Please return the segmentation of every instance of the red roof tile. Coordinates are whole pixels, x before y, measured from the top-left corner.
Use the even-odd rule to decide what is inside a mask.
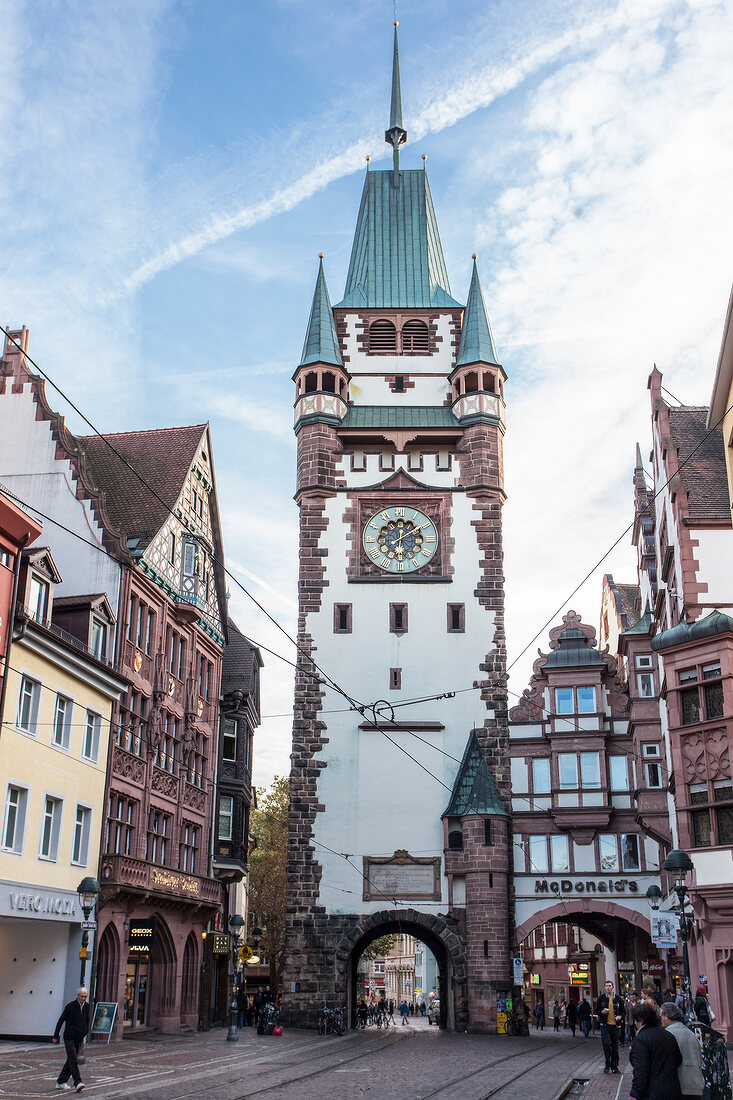
[[[170,510],[175,506],[207,425],[194,426],[109,434],[105,438],[155,490],[156,497],[121,460],[100,436],[93,435],[76,437],[84,453],[87,472],[97,488],[105,492],[105,506],[112,522],[124,532],[128,539],[140,539],[137,549],[144,549],[161,528]]]

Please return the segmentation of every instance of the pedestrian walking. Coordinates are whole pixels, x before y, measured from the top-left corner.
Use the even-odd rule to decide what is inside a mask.
[[[591,1007],[587,999],[583,998],[578,1007],[578,1017],[585,1039],[589,1038],[591,1028],[592,1016],[592,1012]]]
[[[241,985],[237,990],[236,997],[238,1016],[238,1027],[247,1026],[247,1012],[249,999],[245,989]]]
[[[555,1000],[552,1007],[552,1012],[554,1028],[554,1032],[558,1032],[560,1027],[561,1011],[559,1001]]]
[[[702,1072],[702,1057],[700,1045],[694,1033],[683,1023],[681,1011],[672,1000],[662,1003],[661,1010],[661,1025],[673,1036],[679,1047],[683,1062],[677,1069],[683,1100],[699,1100],[704,1090],[704,1080]]]
[[[614,983],[608,979],[605,983],[605,992],[598,997],[597,1006],[597,1012],[600,1023],[601,1038],[605,1059],[604,1073],[618,1074],[619,1051],[618,1036],[620,1021],[624,1021],[625,1013],[625,1007],[622,998],[615,993]]]
[[[536,1023],[536,1029],[544,1030],[545,1015],[544,1004],[540,999],[537,999],[534,1008],[534,1012]]]
[[[707,997],[707,992],[706,987],[702,984],[698,984],[693,1007],[695,1015],[700,1023],[710,1026],[712,1022],[709,1003]]]
[[[409,1014],[409,1008],[406,1001],[403,1001],[400,1007],[400,1013],[402,1017],[402,1026],[407,1026],[407,1017]]]
[[[90,1028],[90,1010],[88,1002],[88,989],[80,986],[75,1000],[68,1003],[64,1008],[56,1025],[52,1041],[58,1045],[62,1025],[64,1029],[64,1045],[67,1057],[56,1083],[57,1090],[68,1090],[70,1087],[68,1083],[69,1077],[73,1078],[75,1091],[79,1092],[85,1088],[78,1066],[78,1054]]]
[[[576,1003],[571,1000],[567,1006],[567,1023],[571,1030],[573,1038],[575,1036],[577,1021],[578,1011]]]
[[[630,1096],[633,1100],[683,1100],[677,1071],[683,1060],[680,1049],[674,1037],[661,1027],[658,1014],[650,1004],[644,1002],[633,1009],[632,1018],[636,1031],[630,1054],[633,1075]]]

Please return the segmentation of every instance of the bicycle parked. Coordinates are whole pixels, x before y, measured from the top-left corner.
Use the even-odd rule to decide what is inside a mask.
[[[338,1036],[343,1036],[345,1030],[343,1010],[341,1007],[337,1008],[329,1008],[325,1003],[319,1013],[317,1025],[318,1035],[325,1035],[332,1034]]]

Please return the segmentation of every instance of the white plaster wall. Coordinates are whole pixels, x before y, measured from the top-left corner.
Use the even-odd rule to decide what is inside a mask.
[[[437,468],[438,463],[437,452],[426,453],[421,449],[423,456],[423,470],[409,470],[408,453],[394,454],[394,470],[380,470],[380,454],[368,452],[365,456],[365,467],[364,471],[351,469],[351,455],[348,451],[343,455],[336,456],[336,475],[345,477],[348,481],[350,488],[356,489],[373,486],[386,481],[393,476],[395,472],[401,469],[417,480],[433,487],[451,488],[460,481],[458,465],[454,462],[452,469],[442,470]]]
[[[22,394],[7,393],[0,398],[0,481],[30,506],[55,519],[96,546],[102,548],[101,529],[92,512],[89,502],[76,499],[76,483],[72,478],[70,462],[55,458],[56,445],[48,422],[35,420],[35,406],[30,387],[26,385]],[[105,592],[118,619],[121,567],[106,553],[93,548],[49,520],[39,517],[45,529],[35,545],[48,545],[64,581],[55,588],[58,596]]]
[[[479,666],[492,645],[494,617],[474,600],[480,560],[471,501],[461,494],[452,499],[452,535],[456,541],[454,582],[447,584],[349,584],[346,577],[347,529],[342,517],[348,500],[342,494],[326,502],[328,526],[319,543],[329,551],[324,561],[328,583],[320,613],[308,615],[306,630],[313,635],[318,660],[359,703],[387,699],[392,703],[469,687],[481,674]],[[442,812],[446,808],[470,730],[488,715],[478,692],[468,691],[446,700],[407,707],[396,712],[398,721],[438,721],[446,727],[440,732],[417,732],[422,741],[406,732],[389,732],[393,744],[379,732],[359,731],[362,718],[358,713],[323,714],[328,742],[323,757],[329,761],[319,778],[318,798],[327,808],[315,818],[315,842],[349,855],[350,862],[317,846],[317,856],[323,867],[320,902],[331,912],[377,911],[392,903],[389,899],[362,902],[362,856],[389,856],[399,847],[421,856],[443,856]],[[389,632],[389,602],[407,602],[409,632],[400,636]],[[333,634],[333,603],[353,604],[353,633]],[[446,628],[446,603],[465,603],[466,633],[449,635]],[[421,909],[447,910],[447,881],[443,877],[441,902],[419,903]],[[389,668],[402,667],[402,691],[389,691]],[[342,700],[328,691],[324,710],[341,708]]]
[[[700,543],[694,552],[699,565],[698,578],[708,584],[707,593],[702,593],[699,598],[707,604],[730,604],[733,600],[733,573],[729,565],[733,559],[733,530],[696,530],[690,534]]]
[[[366,373],[370,374],[378,371],[387,374],[434,374],[442,372],[444,379],[451,372],[453,365],[453,356],[450,314],[440,315],[437,319],[438,336],[443,338],[438,343],[438,349],[434,354],[427,356],[374,356],[366,355],[360,348],[357,342],[357,331],[355,327],[357,316],[353,314],[343,314],[337,310],[338,315],[346,321],[345,351],[349,358],[346,366],[351,376]]]
[[[355,405],[378,406],[442,406],[445,400],[451,393],[444,374],[427,375],[423,377],[411,378],[415,385],[400,393],[393,392],[386,378],[382,375],[375,376],[359,375],[356,379],[352,377],[349,387],[349,397]],[[394,373],[410,374],[409,363],[413,362],[413,356],[408,359],[400,358]],[[375,368],[375,357],[370,360],[373,371]],[[383,358],[379,357],[376,363],[378,369]],[[392,372],[386,371],[390,376]]]

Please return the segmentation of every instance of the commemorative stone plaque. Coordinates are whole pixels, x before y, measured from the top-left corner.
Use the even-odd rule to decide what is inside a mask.
[[[364,885],[363,896],[364,900],[430,900],[439,901],[441,897],[441,857],[427,858],[411,857],[406,850],[397,850],[392,857],[364,857]]]

